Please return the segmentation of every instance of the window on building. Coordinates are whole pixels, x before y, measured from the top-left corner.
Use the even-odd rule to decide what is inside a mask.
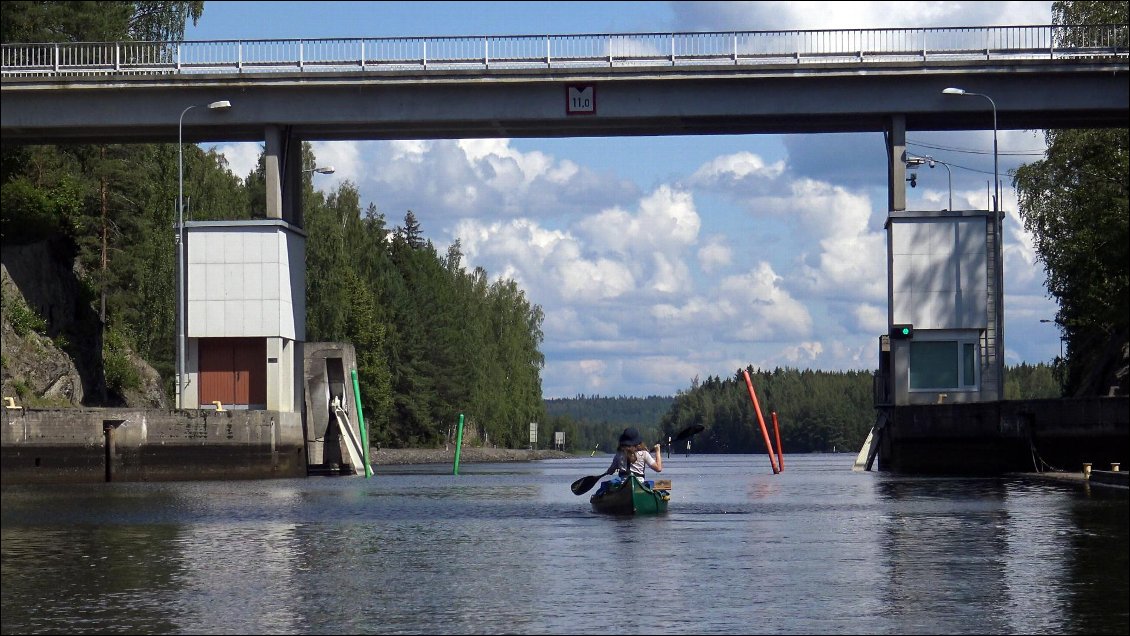
[[[977,342],[970,340],[915,340],[910,343],[909,370],[909,389],[914,390],[978,390],[978,351]]]

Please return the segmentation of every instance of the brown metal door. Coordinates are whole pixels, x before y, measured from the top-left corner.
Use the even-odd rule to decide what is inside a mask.
[[[233,341],[234,348],[233,359],[235,375],[234,384],[235,404],[260,405],[266,405],[266,341],[261,339],[239,339]]]
[[[264,339],[246,338],[212,338],[199,340],[200,376],[200,405],[209,405],[218,400],[225,405],[266,405],[266,343]]]
[[[200,339],[198,347],[199,355],[199,399],[201,405],[210,405],[215,401],[219,401],[224,404],[234,404],[235,397],[233,375],[233,351],[229,340],[218,338]]]

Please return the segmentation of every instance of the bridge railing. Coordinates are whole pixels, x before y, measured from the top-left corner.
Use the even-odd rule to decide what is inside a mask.
[[[155,42],[4,44],[0,56],[3,77],[99,74],[166,74],[331,71],[402,71],[612,67],[672,67],[698,65],[737,65],[870,63],[1024,59],[1127,58],[1128,25],[1036,26],[659,33],[327,39],[242,40]]]

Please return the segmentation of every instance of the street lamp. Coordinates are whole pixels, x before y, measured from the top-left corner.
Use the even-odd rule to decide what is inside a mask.
[[[988,100],[992,108],[993,118],[993,145],[994,167],[994,186],[993,190],[994,196],[994,212],[1000,212],[1000,196],[998,162],[997,117],[997,113],[995,102],[987,95],[980,93],[968,92],[959,88],[950,87],[945,89],[941,92],[948,95],[969,96],[978,96],[983,97]]]
[[[1003,261],[1003,215],[1001,211],[998,164],[997,111],[994,100],[987,95],[980,93],[968,92],[963,89],[952,87],[947,87],[941,92],[946,95],[969,96],[978,96],[987,99],[992,107],[993,121],[993,159],[994,165],[993,210],[996,217],[997,247],[996,252],[997,268],[997,313],[996,335],[998,390],[998,400],[1004,400],[1004,319],[1003,298],[1004,294]]]
[[[908,155],[905,161],[907,168],[914,169],[922,165],[929,165],[930,168],[934,168],[936,164],[942,164],[946,169],[948,174],[949,196],[949,210],[953,210],[952,193],[952,172],[948,164],[944,162],[935,159],[930,156],[920,157],[912,156]],[[916,180],[912,180],[912,187],[916,184]]]
[[[312,172],[322,174],[332,174],[335,172],[335,168],[332,166],[326,166],[322,167],[317,167],[303,170],[303,173]]]
[[[949,196],[949,205],[948,210],[953,211],[952,190],[952,172],[949,165],[945,162],[939,161],[931,157],[927,156],[928,164],[931,169],[935,168],[935,164],[940,164],[947,169]]]
[[[1064,338],[1062,334],[1059,336],[1060,352],[1060,359],[1063,359],[1063,342]],[[1056,324],[1058,328],[1058,322],[1054,320],[1046,319],[1040,319],[1038,322],[1048,324]]]
[[[185,373],[186,344],[185,269],[184,254],[185,244],[183,214],[184,210],[183,189],[184,172],[183,165],[183,122],[185,114],[199,105],[190,105],[181,112],[178,122],[178,190],[177,233],[176,237],[178,282],[177,289],[177,364],[176,389],[176,409],[183,409],[183,392]],[[225,99],[207,104],[209,110],[226,110],[231,108],[231,103]]]

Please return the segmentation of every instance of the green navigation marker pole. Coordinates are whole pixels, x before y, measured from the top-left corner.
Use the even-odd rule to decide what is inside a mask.
[[[363,414],[359,388],[358,377],[356,369],[351,369],[351,375],[357,411],[361,442],[363,449],[363,458],[365,473],[365,477],[369,478],[373,473],[370,463],[370,451],[366,426]]]
[[[461,450],[461,445],[463,433],[464,414],[460,413],[457,431],[457,438],[454,459],[453,474],[458,475]]]

